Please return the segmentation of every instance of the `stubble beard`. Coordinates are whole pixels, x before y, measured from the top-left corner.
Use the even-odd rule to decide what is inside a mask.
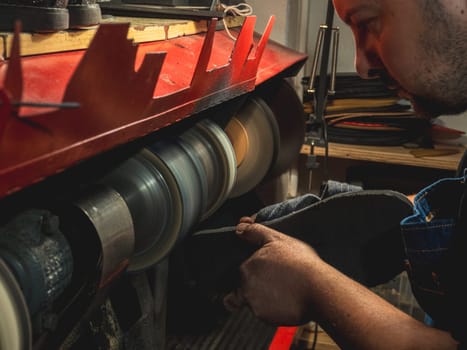
[[[416,112],[422,116],[432,118],[440,115],[455,114],[461,113],[467,110],[467,21],[456,18],[448,14],[442,4],[435,0],[430,0],[423,11],[427,29],[420,36],[420,67],[413,77],[418,80],[418,84],[423,88],[423,93],[412,95],[412,103]]]

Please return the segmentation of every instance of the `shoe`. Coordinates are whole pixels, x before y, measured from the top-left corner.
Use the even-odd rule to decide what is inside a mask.
[[[364,189],[361,186],[333,180],[328,180],[321,185],[320,193],[320,197],[323,199],[333,195],[335,195],[339,193],[359,191]]]
[[[69,28],[74,29],[83,29],[95,26],[99,24],[102,18],[100,5],[98,4],[96,0],[68,0],[69,22]]]
[[[13,32],[17,20],[21,21],[22,29],[23,32],[53,32],[68,29],[69,23],[69,14],[67,8],[68,0],[0,0],[0,31]]]
[[[386,190],[362,190],[360,191],[337,194],[286,215],[261,223],[310,244],[325,261],[353,279],[369,287],[373,287],[386,282],[398,275],[404,268],[404,251],[400,229],[400,221],[413,213],[412,203],[402,193]],[[211,295],[229,292],[238,285],[238,267],[257,249],[238,238],[235,233],[235,226],[203,230],[196,232],[184,243],[186,265],[192,284],[202,291]]]

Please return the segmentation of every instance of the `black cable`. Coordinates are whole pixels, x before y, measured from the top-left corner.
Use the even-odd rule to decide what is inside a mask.
[[[315,350],[316,349],[318,334],[318,325],[315,321],[314,324],[315,322],[314,332],[313,341],[312,345],[311,350]]]
[[[326,18],[326,29],[324,34],[323,51],[320,73],[320,85],[318,88],[318,93],[317,98],[321,100],[322,105],[320,107],[321,109],[319,118],[321,118],[323,132],[322,137],[324,145],[325,151],[323,170],[323,176],[325,181],[327,181],[329,177],[328,164],[329,152],[328,137],[327,126],[325,118],[325,107],[327,103],[327,99],[329,84],[328,79],[326,79],[328,71],[329,55],[331,43],[335,9],[332,0],[328,0],[328,4]]]

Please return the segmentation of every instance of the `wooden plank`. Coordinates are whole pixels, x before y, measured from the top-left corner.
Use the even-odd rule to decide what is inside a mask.
[[[411,153],[411,149],[406,148],[399,146],[393,146],[389,147],[383,146],[370,146],[330,143],[328,152],[329,157],[386,163],[431,168],[451,170],[456,170],[459,162],[465,149],[466,148],[462,146],[444,145],[436,145],[434,149],[448,149],[458,153],[438,156],[431,156],[417,157]],[[319,156],[325,156],[325,149],[322,147],[314,147],[314,153]],[[305,154],[309,153],[309,145],[304,145],[301,151]]]
[[[302,349],[329,350],[339,350],[340,348],[326,332],[320,327],[318,327],[317,335],[316,339],[316,343],[313,347],[315,332],[314,323],[310,323],[303,326],[299,327],[295,335],[292,348]]]
[[[173,19],[143,18],[121,17],[112,16],[103,19],[101,23],[131,23],[128,33],[128,39],[132,39],[136,43],[167,40],[168,39],[205,32],[207,31],[207,21],[203,20],[197,21]],[[53,33],[20,33],[21,53],[22,56],[27,56],[50,53],[86,49],[93,38],[97,29],[97,27],[84,30],[70,30]],[[0,33],[1,42],[0,51],[0,56],[5,59],[9,58],[13,37],[13,33]],[[226,18],[227,26],[231,28],[241,26],[245,18],[239,16],[235,17],[230,16]]]

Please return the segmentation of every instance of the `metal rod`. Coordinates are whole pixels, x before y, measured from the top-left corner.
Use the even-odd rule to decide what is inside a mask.
[[[337,68],[338,49],[339,41],[339,28],[337,27],[338,28],[333,28],[332,43],[333,41],[332,57],[331,70],[330,83],[330,87],[328,90],[328,94],[330,95],[334,95],[335,93],[335,84]]]
[[[317,37],[314,54],[312,66],[312,70],[310,76],[309,84],[308,93],[312,94],[315,93],[316,89],[314,87],[315,80],[316,78],[317,68],[321,51],[324,34],[325,29],[327,28],[326,25],[320,25],[320,26]]]
[[[34,107],[47,108],[79,108],[80,104],[77,102],[65,102],[59,103],[37,102],[16,101],[12,101],[11,105],[16,106]]]
[[[318,120],[324,122],[324,111],[326,103],[328,88],[328,82],[326,78],[327,77],[329,58],[331,39],[332,30],[333,26],[334,12],[334,8],[332,0],[328,0],[328,4],[326,20],[326,28],[324,31],[324,39],[322,53],[320,70],[319,74],[320,78],[316,93],[315,94],[316,98],[315,115]]]

